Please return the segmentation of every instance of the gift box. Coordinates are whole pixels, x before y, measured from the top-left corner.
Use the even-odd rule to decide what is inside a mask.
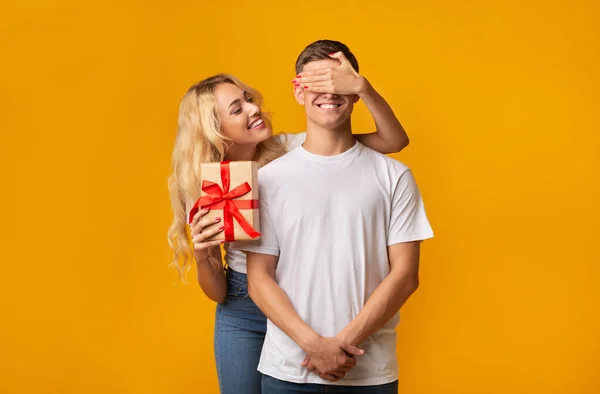
[[[224,161],[222,162],[201,164],[200,172],[201,176],[201,195],[190,211],[188,219],[190,224],[196,212],[207,207],[211,210],[203,217],[212,220],[219,216],[224,230],[205,241],[212,241],[216,240],[235,241],[258,239],[260,237],[259,228],[258,166],[256,162],[248,161]]]

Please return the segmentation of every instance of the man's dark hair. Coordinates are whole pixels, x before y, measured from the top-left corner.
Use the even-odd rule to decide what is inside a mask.
[[[296,74],[300,73],[305,65],[310,62],[323,59],[330,59],[329,54],[339,52],[341,51],[353,67],[356,72],[359,73],[359,66],[356,58],[346,45],[338,41],[328,40],[318,40],[308,45],[300,54],[296,62]]]

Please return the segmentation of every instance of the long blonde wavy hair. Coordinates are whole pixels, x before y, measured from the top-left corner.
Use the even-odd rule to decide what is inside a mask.
[[[259,92],[243,83],[232,75],[218,74],[197,83],[189,89],[180,102],[178,130],[172,155],[172,173],[169,178],[168,185],[174,217],[168,233],[168,241],[175,254],[171,265],[177,269],[180,278],[184,281],[187,273],[190,269],[193,256],[193,250],[188,230],[186,212],[200,195],[200,164],[224,161],[228,147],[232,145],[233,141],[221,133],[221,123],[217,111],[215,93],[216,87],[225,83],[233,84],[249,94],[257,105],[262,106],[263,100]],[[258,144],[255,159],[260,167],[281,156],[286,152],[285,146],[275,135]],[[271,122],[268,113],[263,113],[263,120],[272,131]]]

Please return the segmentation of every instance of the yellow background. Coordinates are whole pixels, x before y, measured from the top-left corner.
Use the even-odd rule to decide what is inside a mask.
[[[171,215],[166,185],[180,97],[193,82],[219,71],[231,72],[262,91],[273,114],[276,132],[304,130],[303,112],[293,101],[291,90],[295,58],[305,45],[321,37],[345,41],[359,58],[362,72],[390,102],[411,136],[411,146],[396,157],[414,168],[437,237],[423,246],[421,287],[404,308],[398,347],[401,394],[540,393],[590,394],[600,392],[599,192],[600,8],[595,1],[522,1],[286,2],[236,1],[227,2],[122,0],[105,2],[13,0],[0,4],[0,105],[2,204],[0,393],[217,393],[212,344],[214,309],[190,276],[191,285],[175,284],[166,237]],[[374,127],[364,107],[359,105],[354,118],[355,132],[369,131]]]

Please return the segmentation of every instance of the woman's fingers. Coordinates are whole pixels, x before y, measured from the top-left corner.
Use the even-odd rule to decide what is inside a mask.
[[[331,67],[325,67],[327,68],[322,68],[320,69],[303,71],[296,76],[295,80],[296,80],[300,78],[311,77],[313,76],[326,74],[331,71]]]
[[[298,78],[293,82],[300,85],[301,85],[309,83],[320,82],[330,81],[332,78],[330,74],[322,74],[324,75],[320,75],[311,77],[306,77]]]
[[[194,244],[198,243],[202,243],[213,236],[223,231],[224,227],[218,222],[213,222],[213,224],[203,228],[202,232],[197,233],[192,237],[192,241]]]
[[[194,244],[194,250],[197,251],[206,249],[213,246],[217,246],[222,244],[226,241],[222,240],[217,240],[215,241],[205,242]]]
[[[200,219],[210,211],[210,208],[206,208],[204,209],[200,209],[194,216],[191,223],[190,222],[190,227],[192,227],[196,226]]]
[[[207,230],[207,226],[208,227],[212,225],[221,221],[221,217],[208,218],[210,217],[205,217],[201,219],[191,228],[191,231],[192,237],[203,232]]]

